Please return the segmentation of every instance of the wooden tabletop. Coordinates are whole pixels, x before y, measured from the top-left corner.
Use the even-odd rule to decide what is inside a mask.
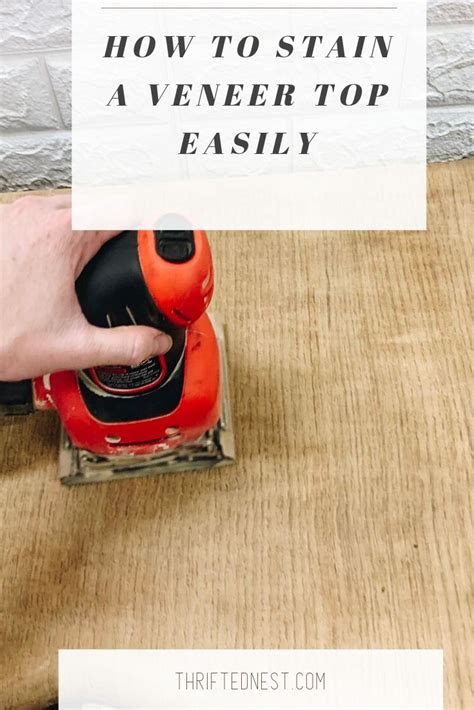
[[[468,658],[472,650],[472,572],[473,508],[469,488],[469,386],[473,383],[469,362],[468,270],[470,254],[468,210],[472,161],[433,166],[429,170],[429,229],[427,233],[232,233],[211,235],[218,280],[214,306],[227,323],[231,389],[239,462],[232,468],[67,489],[57,482],[58,425],[53,413],[5,421],[0,426],[1,583],[0,616],[1,658],[0,707],[37,708],[56,695],[57,648],[86,647],[444,648],[445,654],[445,700],[447,709],[473,708]]]

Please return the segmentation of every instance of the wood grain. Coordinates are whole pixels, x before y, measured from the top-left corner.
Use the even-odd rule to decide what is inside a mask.
[[[472,653],[472,490],[469,486],[470,364],[469,261],[470,257],[469,188],[474,163],[458,162],[429,168],[429,229],[427,233],[225,233],[211,235],[218,277],[215,307],[227,322],[233,406],[239,458],[235,468],[70,489],[60,487],[56,475],[57,420],[49,414],[1,423],[1,631],[2,645],[0,705],[6,708],[38,708],[56,694],[57,648],[98,647],[445,648],[445,708],[473,708],[469,658]]]

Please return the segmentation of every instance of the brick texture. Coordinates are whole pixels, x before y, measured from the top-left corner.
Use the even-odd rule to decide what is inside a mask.
[[[43,58],[21,58],[3,62],[0,66],[0,94],[1,98],[0,111],[0,129],[10,129],[14,130],[29,129],[59,128],[61,124],[56,109],[54,96],[49,82]]]
[[[430,0],[428,4],[428,23],[430,24],[472,23],[474,19],[474,5],[472,0]]]
[[[2,166],[0,173],[0,191],[13,191],[23,189],[37,189],[51,187],[62,187],[70,185],[71,177],[71,144],[69,132],[64,131],[42,132],[41,137],[33,133],[5,135],[0,143],[0,162]]]
[[[47,66],[62,119],[66,128],[71,128],[71,59],[69,54],[61,56],[48,57],[46,61]]]
[[[427,97],[429,106],[445,106],[453,104],[469,104],[474,98],[474,33],[468,29],[452,29],[448,31],[435,31],[429,37],[427,57],[428,65],[428,74]]]
[[[71,10],[70,0],[3,0],[0,4],[0,52],[34,52],[53,48],[70,46]]]
[[[47,186],[67,186],[71,180],[70,130],[71,126],[71,69],[70,46],[71,9],[70,0],[3,0],[0,4],[0,129],[2,136],[0,143],[0,156],[2,163],[0,190],[30,189]],[[472,156],[473,117],[471,103],[473,98],[474,76],[473,62],[474,50],[473,28],[474,18],[474,0],[428,0],[428,118],[427,135],[428,157],[430,161],[444,161]]]
[[[428,114],[427,139],[430,158],[432,162],[441,162],[451,160],[455,155],[457,159],[471,157],[473,153],[473,127],[472,110],[464,107],[454,110],[446,107]]]

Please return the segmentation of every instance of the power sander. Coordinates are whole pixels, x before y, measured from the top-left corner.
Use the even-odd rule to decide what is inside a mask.
[[[66,484],[81,484],[171,471],[210,467],[234,461],[234,440],[230,414],[223,327],[206,313],[214,290],[212,255],[205,233],[201,231],[151,231],[123,232],[106,243],[84,269],[76,283],[76,290],[82,310],[91,324],[103,328],[127,325],[144,325],[154,327],[170,335],[174,344],[165,355],[150,358],[137,366],[102,366],[76,372],[68,371],[57,372],[29,381],[0,384],[0,411],[5,414],[24,414],[39,410],[56,409],[62,421],[60,449],[60,480]]]

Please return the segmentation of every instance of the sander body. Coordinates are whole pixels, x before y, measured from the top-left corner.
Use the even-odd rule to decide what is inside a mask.
[[[126,231],[107,242],[85,268],[76,282],[76,290],[82,310],[90,323],[102,328],[129,325],[147,325],[169,334],[173,344],[167,354],[151,358],[135,366],[103,366],[75,372],[63,371],[36,378],[32,382],[4,383],[0,386],[0,406],[3,413],[25,413],[35,410],[56,409],[62,422],[59,475],[64,484],[86,483],[231,463],[235,455],[227,385],[224,332],[218,321],[207,314],[214,287],[212,256],[205,233],[201,231],[144,231]]]

